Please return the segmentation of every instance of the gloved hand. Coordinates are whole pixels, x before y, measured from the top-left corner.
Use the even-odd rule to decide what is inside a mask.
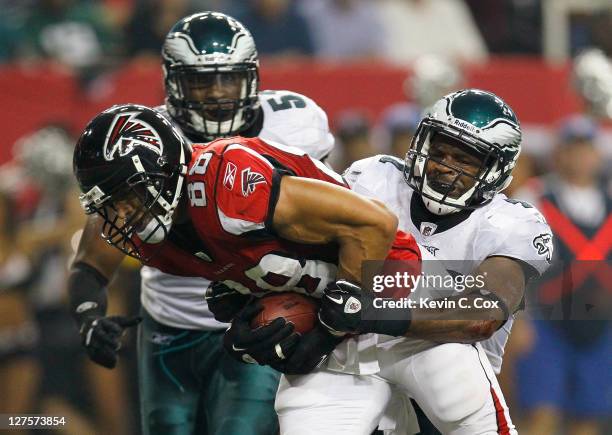
[[[235,316],[230,327],[225,333],[223,343],[226,350],[231,356],[239,361],[249,363],[256,363],[262,365],[269,365],[281,361],[291,354],[299,339],[299,335],[294,332],[294,325],[279,317],[267,325],[252,329],[250,325],[252,320],[263,308],[256,299]]]
[[[320,322],[334,335],[341,336],[347,333],[357,334],[364,332],[362,326],[362,300],[365,296],[362,292],[360,287],[349,282],[341,280],[330,284],[325,290],[319,314]]]
[[[205,295],[205,299],[211,312],[212,312],[216,320],[223,322],[230,322],[239,311],[251,300],[251,296],[249,295],[242,294],[220,282],[212,282],[208,288]]]
[[[274,369],[285,374],[292,375],[306,374],[309,373],[319,366],[343,339],[343,337],[334,336],[322,324],[317,324],[314,329],[301,336],[293,351],[286,359],[270,364]]]
[[[411,313],[409,308],[396,309],[392,308],[375,308],[373,303],[374,297],[372,293],[365,292],[358,286],[342,279],[326,287],[319,312],[319,320],[333,335],[341,336],[347,333],[353,334],[374,333],[395,336],[403,336],[408,330],[410,326]]]
[[[117,354],[121,346],[121,339],[126,328],[135,326],[141,322],[142,318],[138,316],[129,318],[121,316],[115,316],[105,317],[97,314],[84,317],[80,327],[80,332],[82,343],[85,348],[90,359],[94,362],[108,368],[114,368],[117,362]]]

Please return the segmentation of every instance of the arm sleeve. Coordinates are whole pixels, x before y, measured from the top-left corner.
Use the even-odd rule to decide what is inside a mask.
[[[85,316],[93,314],[104,316],[106,312],[107,302],[106,287],[108,283],[108,279],[94,267],[84,262],[80,261],[73,264],[68,280],[68,290],[71,312],[77,324],[80,324]]]
[[[488,256],[503,256],[516,259],[529,266],[539,275],[543,274],[550,265],[553,253],[552,232],[541,213],[534,207],[527,203],[510,200],[504,200],[508,203],[497,210],[493,210],[487,217],[488,225],[479,232],[479,239],[476,243],[482,246],[491,246]]]
[[[263,97],[263,106],[265,112],[266,126],[262,131],[259,137],[267,142],[276,142],[282,144],[287,144],[300,149],[314,159],[322,160],[329,155],[334,146],[335,140],[330,131],[327,115],[313,100],[303,95],[287,91],[275,91],[267,97]],[[299,103],[285,110],[274,111],[270,106],[269,100],[277,100],[282,97],[296,99]]]
[[[278,191],[283,173],[275,170],[272,164],[262,156],[256,152],[239,144],[232,144],[225,150],[221,164],[216,190],[216,202],[217,212],[222,228],[229,234],[239,236],[256,231],[267,230],[278,198]]]
[[[371,157],[367,158],[353,162],[345,171],[342,175],[345,181],[348,185],[351,190],[358,190],[357,187],[361,185],[360,181],[364,173],[374,161],[380,157],[379,155]]]

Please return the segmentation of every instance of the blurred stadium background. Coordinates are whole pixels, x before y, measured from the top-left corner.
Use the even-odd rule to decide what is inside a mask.
[[[134,342],[124,346],[120,367],[111,371],[92,365],[86,357],[65,304],[65,276],[84,220],[72,182],[71,161],[74,139],[97,112],[115,103],[162,104],[164,96],[159,52],[164,36],[175,21],[195,11],[218,10],[237,17],[252,31],[260,54],[262,89],[288,89],[310,96],[326,111],[338,145],[329,162],[339,172],[352,161],[381,152],[404,157],[421,109],[445,92],[466,86],[494,91],[514,108],[524,128],[523,153],[507,195],[538,202],[544,184],[559,186],[563,212],[592,240],[610,216],[612,188],[609,182],[612,157],[612,2],[608,0],[0,0],[0,166],[0,414],[36,413],[66,416],[70,422],[63,433],[139,434]],[[509,344],[501,379],[518,431],[533,435],[610,433],[612,346],[609,320],[572,322],[569,327],[557,328],[554,340],[543,336],[542,329],[525,318],[516,325]],[[137,311],[139,282],[136,264],[127,262],[110,290],[111,312],[133,313]],[[554,371],[550,394],[537,394],[521,388]],[[601,235],[598,255],[591,260],[610,261],[611,231]],[[538,348],[552,355],[554,369],[538,363]],[[597,371],[600,383],[584,380],[584,372]],[[566,259],[580,257],[569,249]]]

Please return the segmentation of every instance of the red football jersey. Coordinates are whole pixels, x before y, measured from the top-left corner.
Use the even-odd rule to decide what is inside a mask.
[[[201,276],[214,281],[222,281],[241,292],[283,291],[293,290],[311,294],[324,289],[327,284],[335,279],[337,268],[337,246],[332,244],[322,245],[310,245],[291,242],[276,236],[271,228],[271,220],[278,196],[281,176],[290,175],[320,180],[346,187],[341,177],[320,162],[312,159],[298,149],[269,145],[258,138],[238,138],[217,140],[207,145],[195,145],[185,181],[188,197],[189,224],[173,226],[170,236],[162,245],[143,245],[144,255],[150,249],[161,249],[147,264],[170,274],[186,276]]]
[[[221,281],[230,287],[244,293],[260,293],[270,291],[294,291],[318,295],[331,282],[336,281],[338,250],[335,244],[318,245],[294,243],[276,236],[270,224],[278,196],[282,176],[289,175],[320,180],[347,187],[342,178],[322,163],[309,157],[299,149],[277,145],[272,146],[257,138],[238,137],[217,140],[207,145],[195,145],[185,181],[190,222],[182,225],[173,225],[171,233],[161,245],[143,245],[144,255],[150,249],[160,249],[147,264],[170,274],[185,276],[201,276],[213,281]],[[413,244],[418,253],[418,248],[413,238],[402,234],[400,245]],[[403,250],[401,257],[405,257],[409,251]]]

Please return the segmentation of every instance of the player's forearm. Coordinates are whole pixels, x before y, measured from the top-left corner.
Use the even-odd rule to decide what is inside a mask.
[[[297,242],[314,244],[337,243],[339,247],[339,268],[338,277],[357,282],[361,280],[361,265],[364,260],[381,260],[386,257],[395,237],[397,226],[397,218],[380,202],[363,197],[341,187],[320,181],[303,179],[295,177],[283,177],[280,192],[273,219],[273,227],[279,236]]]
[[[106,287],[109,279],[92,266],[83,262],[75,262],[72,267],[68,279],[68,292],[70,309],[71,313],[77,324],[81,324],[84,317],[92,314],[104,316],[106,313],[107,302]]]
[[[391,231],[392,227],[378,226],[372,225],[355,229],[348,235],[343,235],[339,240],[339,257],[337,278],[359,283],[361,282],[361,270],[363,261],[368,260],[381,260],[385,258],[391,246],[394,239],[395,231]]]
[[[493,320],[425,320],[421,321],[412,322],[410,329],[405,335],[409,337],[432,341],[440,343],[473,343],[487,339],[498,329],[502,322]]]
[[[419,338],[443,343],[452,342],[470,343],[479,341],[489,338],[501,325],[509,315],[501,300],[490,295],[485,297],[479,293],[473,293],[464,295],[446,298],[439,308],[433,308],[429,306],[420,306],[411,309],[411,319],[410,328],[406,334],[407,337]]]
[[[76,321],[80,323],[84,316],[92,314],[102,315],[106,313],[107,298],[106,293],[106,287],[125,255],[107,243],[100,237],[100,227],[101,223],[95,216],[90,216],[86,223],[68,279],[68,293],[71,312]]]
[[[496,256],[487,258],[476,270],[475,274],[485,277],[483,289],[492,289],[488,291],[482,291],[478,289],[451,297],[445,299],[446,303],[438,304],[423,304],[419,302],[418,306],[412,309],[411,314],[412,321],[407,336],[441,342],[460,342],[471,343],[489,338],[519,307],[525,288],[525,279],[523,267],[520,263],[510,258]]]

